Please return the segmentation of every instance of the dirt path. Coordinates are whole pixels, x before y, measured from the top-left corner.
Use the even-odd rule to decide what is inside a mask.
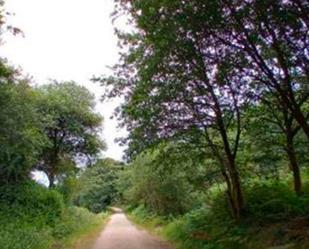
[[[145,231],[139,229],[132,225],[125,215],[119,211],[113,215],[98,239],[94,245],[92,249],[172,249],[166,243],[154,237]]]

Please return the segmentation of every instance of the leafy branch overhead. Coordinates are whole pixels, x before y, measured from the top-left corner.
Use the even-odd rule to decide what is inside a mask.
[[[244,204],[238,161],[239,148],[242,143],[247,109],[265,102],[271,96],[271,101],[283,112],[279,115],[282,119],[287,115],[309,139],[308,111],[305,107],[309,97],[308,90],[308,44],[308,4],[300,1],[229,1],[225,0],[191,1],[148,1],[142,0],[138,1],[118,0],[114,16],[125,14],[130,16],[135,29],[128,33],[117,31],[123,51],[120,63],[114,66],[114,76],[98,78],[108,90],[104,97],[124,96],[125,102],[116,114],[130,133],[126,140],[129,145],[128,156],[133,158],[146,149],[164,140],[196,140],[200,137],[198,146],[208,146],[217,162],[227,186],[228,199],[233,214],[237,219],[243,214]],[[295,182],[299,182],[299,168],[294,161],[293,171]],[[295,190],[300,194],[301,184],[295,183]],[[292,141],[289,137],[285,144],[290,148]],[[295,160],[290,149],[288,154],[291,161]]]

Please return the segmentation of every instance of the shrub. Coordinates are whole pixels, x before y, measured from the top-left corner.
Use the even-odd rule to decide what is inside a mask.
[[[60,218],[64,208],[63,199],[61,195],[55,191],[47,189],[33,182],[26,182],[19,185],[2,186],[0,190],[0,204],[2,208],[0,212],[5,214],[4,216],[9,218],[11,220],[22,220],[28,222],[44,225],[46,224],[50,225],[54,225],[56,221]]]
[[[104,216],[99,216],[94,214],[83,208],[71,207],[64,206],[63,198],[57,191],[48,189],[33,182],[26,182],[20,185],[0,186],[0,249],[49,249],[56,244],[58,249],[63,244],[65,240],[90,228],[95,225],[99,225],[103,220]]]
[[[26,182],[20,185],[1,186],[0,190],[0,224],[1,228],[0,233],[0,249],[42,249],[49,248],[53,242],[52,231],[53,227],[61,218],[64,208],[62,196],[55,191],[49,190],[33,182]]]
[[[261,182],[256,182],[248,187],[245,194],[246,196],[248,217],[251,219],[255,219],[263,222],[267,222],[285,220],[298,216],[305,215],[309,213],[309,197],[308,193],[300,197],[295,194],[295,193],[286,182],[281,182],[268,180],[268,181],[265,180]]]

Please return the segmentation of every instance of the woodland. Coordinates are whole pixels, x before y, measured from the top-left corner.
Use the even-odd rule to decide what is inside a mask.
[[[74,82],[53,82],[36,86],[2,58],[0,66],[0,249],[37,249],[64,248],[68,241],[100,225],[108,216],[108,206],[120,206],[133,221],[168,240],[178,249],[306,249],[309,245],[309,2],[298,0],[243,0],[239,1],[221,0],[134,0],[115,0],[115,10],[111,20],[123,15],[128,16],[132,29],[125,31],[115,28],[121,52],[120,61],[112,67],[113,75],[97,75],[92,80],[102,86],[102,101],[118,98],[124,99],[113,115],[127,132],[129,136],[116,140],[127,148],[122,162],[100,156],[106,145],[100,134],[104,120],[95,110],[95,98],[87,89]],[[4,32],[20,33],[19,29],[6,25],[4,9],[0,13],[0,35]],[[41,172],[48,177],[49,187],[43,186],[33,180],[33,172]]]

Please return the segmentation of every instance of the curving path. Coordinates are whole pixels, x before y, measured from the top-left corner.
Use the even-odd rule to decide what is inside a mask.
[[[120,210],[113,210],[118,212],[111,216],[110,220],[95,243],[92,249],[171,249],[171,247],[166,243],[154,237],[145,231],[139,229],[134,226]]]

